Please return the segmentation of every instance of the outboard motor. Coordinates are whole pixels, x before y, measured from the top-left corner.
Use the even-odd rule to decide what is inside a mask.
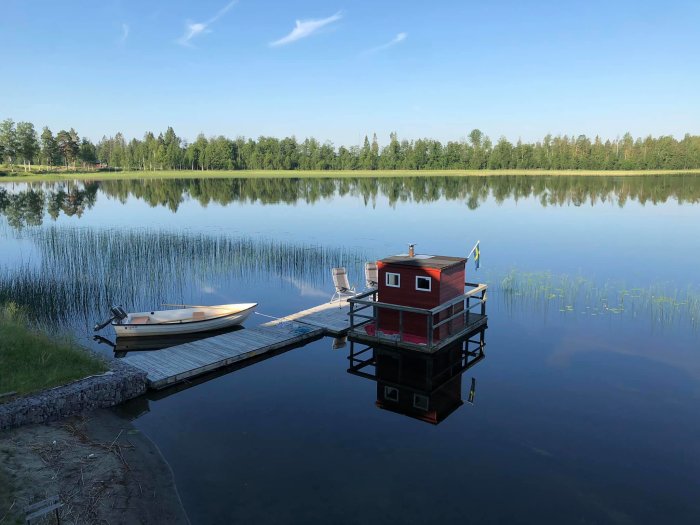
[[[128,315],[121,306],[114,306],[114,305],[110,307],[110,310],[113,315],[113,318],[118,320],[119,321],[125,319]]]
[[[102,329],[109,324],[114,320],[121,321],[126,318],[128,314],[125,312],[121,306],[111,305],[110,310],[112,316],[103,322],[95,325],[94,331],[98,331]]]

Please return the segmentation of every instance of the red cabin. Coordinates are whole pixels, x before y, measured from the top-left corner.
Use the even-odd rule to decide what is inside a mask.
[[[464,295],[466,258],[410,254],[386,257],[377,262],[378,274],[378,300],[383,303],[425,309],[431,309]],[[384,333],[401,332],[405,334],[425,337],[427,329],[426,316],[420,313],[404,312],[400,316],[398,311],[385,308],[377,308],[377,328]],[[442,338],[450,329],[459,328],[455,325],[449,328],[447,323],[434,331],[434,340]],[[450,314],[457,313],[463,309],[462,303],[457,303],[453,310],[441,312],[440,317],[445,320]]]

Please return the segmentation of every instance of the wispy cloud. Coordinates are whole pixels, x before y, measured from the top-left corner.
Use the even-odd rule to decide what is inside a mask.
[[[404,32],[400,32],[390,41],[382,45],[366,50],[365,53],[369,54],[378,52],[387,49],[396,45],[406,40],[408,35]]]
[[[310,36],[322,28],[341,19],[343,15],[341,11],[331,16],[323,19],[297,20],[293,29],[289,34],[275,41],[268,43],[272,47],[282,46],[292,43],[296,41]]]
[[[205,22],[195,22],[187,21],[185,25],[185,33],[178,39],[178,43],[184,46],[192,46],[191,41],[197,36],[211,32],[209,26],[216,22],[228,12],[237,2],[237,0],[232,0],[221,9],[211,18]]]
[[[125,43],[129,35],[130,29],[129,25],[125,23],[123,23],[121,27],[121,34],[118,42],[121,44]]]

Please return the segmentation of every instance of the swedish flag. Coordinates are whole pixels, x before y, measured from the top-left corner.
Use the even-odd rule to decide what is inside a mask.
[[[477,271],[480,267],[480,249],[479,242],[477,242],[474,248],[474,256],[475,268]]]

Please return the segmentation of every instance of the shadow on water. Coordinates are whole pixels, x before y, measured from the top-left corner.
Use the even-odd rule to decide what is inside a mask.
[[[148,390],[146,394],[130,400],[114,408],[117,412],[131,420],[137,419],[150,411],[150,402],[156,402],[221,377],[303,347],[312,342],[324,338],[320,336],[316,338],[258,355],[180,382],[160,390]]]
[[[375,206],[378,198],[386,198],[392,206],[401,202],[429,203],[441,199],[464,202],[469,209],[476,209],[490,197],[499,203],[512,199],[536,198],[542,207],[589,204],[611,202],[622,207],[630,200],[643,204],[660,204],[672,199],[682,203],[700,203],[700,176],[689,175],[635,176],[504,176],[426,177],[418,175],[414,177],[358,178],[294,178],[171,179],[50,182],[19,184],[16,189],[0,186],[0,215],[4,215],[12,228],[41,225],[46,213],[54,220],[61,214],[80,217],[95,206],[99,194],[123,202],[131,198],[141,200],[153,207],[165,207],[175,213],[183,202],[192,199],[204,206],[213,203],[224,205],[235,203],[281,204],[312,203],[332,197],[352,196],[362,199],[366,206]]]
[[[241,326],[234,326],[229,328],[220,330],[214,330],[201,333],[185,334],[165,336],[135,337],[118,337],[113,340],[103,336],[97,335],[93,337],[94,341],[112,348],[115,358],[122,358],[133,352],[155,351],[178,345],[192,342],[207,338],[230,333],[245,329]]]
[[[443,421],[463,405],[462,374],[485,358],[485,338],[486,326],[434,353],[426,353],[376,345],[369,346],[350,340],[348,373],[376,382],[376,406],[381,409],[400,414],[436,425]],[[476,378],[472,379],[467,401],[473,403],[475,398]]]
[[[436,425],[443,421],[463,405],[465,401],[474,404],[476,389],[476,378],[472,377],[466,399],[463,399],[462,375],[485,358],[485,335],[487,328],[483,327],[435,353],[425,353],[377,345],[369,346],[349,340],[347,344],[344,337],[334,339],[331,344],[332,350],[348,347],[349,374],[376,381],[376,407]],[[310,342],[305,342],[251,358],[174,385],[162,390],[152,391],[117,407],[120,414],[133,420],[151,411],[149,402],[161,400],[207,382],[305,346]],[[159,349],[154,347],[140,348],[146,341],[137,341],[135,349],[118,350],[123,352]],[[180,344],[171,338],[167,344]],[[114,346],[117,352],[119,341]]]

